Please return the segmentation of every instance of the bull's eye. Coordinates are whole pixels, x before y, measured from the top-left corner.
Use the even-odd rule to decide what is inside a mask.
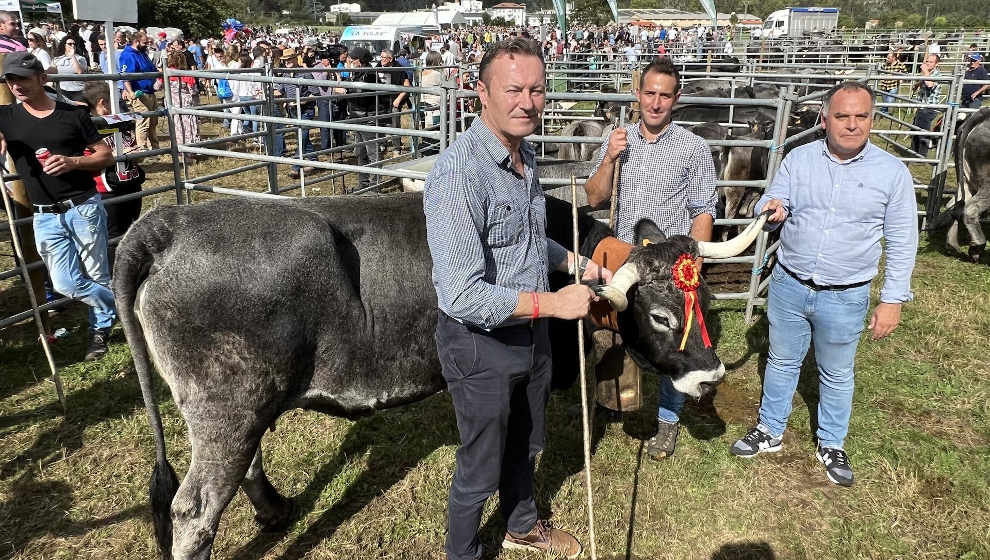
[[[650,310],[649,316],[651,325],[654,330],[660,332],[669,332],[677,328],[677,319],[671,312],[671,311],[665,308],[658,307]]]

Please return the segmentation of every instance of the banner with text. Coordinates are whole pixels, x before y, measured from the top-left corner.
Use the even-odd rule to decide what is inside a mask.
[[[558,21],[558,25],[565,37],[567,32],[566,11],[566,0],[553,0],[553,2]]]

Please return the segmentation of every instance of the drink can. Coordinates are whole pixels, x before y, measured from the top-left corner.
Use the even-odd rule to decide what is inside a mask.
[[[52,155],[50,151],[47,147],[43,147],[36,150],[35,154],[38,161],[42,164]]]

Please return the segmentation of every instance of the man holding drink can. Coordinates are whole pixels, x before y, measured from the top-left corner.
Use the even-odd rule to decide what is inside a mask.
[[[9,151],[18,174],[24,183],[34,210],[33,229],[38,252],[47,267],[55,290],[89,305],[90,338],[85,360],[97,360],[106,353],[110,328],[116,317],[113,295],[110,289],[110,267],[107,254],[107,218],[92,173],[113,164],[113,154],[103,141],[85,109],[50,99],[43,88],[47,78],[40,61],[27,51],[7,54],[3,62],[2,75],[20,104],[0,106],[0,154]],[[83,155],[87,147],[93,152],[90,156]]]

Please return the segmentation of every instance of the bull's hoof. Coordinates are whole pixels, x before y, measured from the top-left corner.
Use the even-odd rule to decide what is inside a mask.
[[[277,512],[264,514],[256,513],[255,518],[255,522],[259,525],[261,532],[284,532],[295,520],[297,512],[297,507],[295,501],[290,498],[283,498]]]
[[[980,262],[985,251],[986,245],[982,244],[983,245],[973,245],[969,247],[968,251],[968,255],[971,262],[976,263]]]

